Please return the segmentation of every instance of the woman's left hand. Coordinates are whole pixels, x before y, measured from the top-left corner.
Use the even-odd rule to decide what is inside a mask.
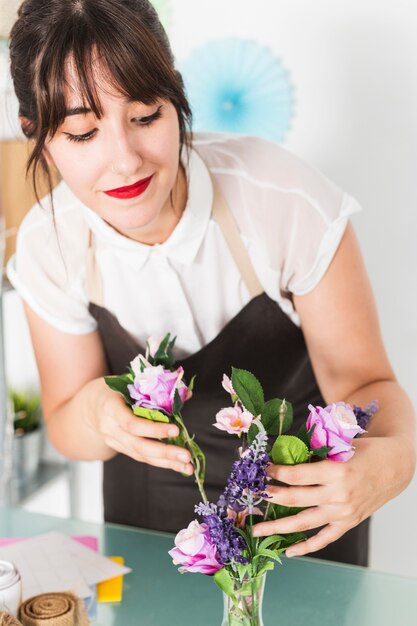
[[[263,536],[304,531],[324,526],[316,535],[289,548],[286,552],[286,556],[301,556],[321,549],[338,539],[345,533],[368,517],[385,503],[400,493],[410,481],[413,475],[408,470],[409,464],[404,462],[408,452],[408,446],[402,437],[363,437],[353,441],[356,450],[354,456],[348,462],[338,462],[326,459],[321,461],[290,466],[271,464],[267,470],[268,476],[285,483],[290,487],[275,486],[269,485],[266,490],[272,498],[268,501],[290,507],[311,507],[295,515],[272,521],[259,523],[253,526],[253,536]]]

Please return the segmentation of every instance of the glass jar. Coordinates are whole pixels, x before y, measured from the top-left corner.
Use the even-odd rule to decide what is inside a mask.
[[[244,576],[242,580],[239,578],[232,578],[233,586],[233,595],[230,596],[223,592],[224,610],[222,626],[263,626],[262,610],[264,590],[267,571],[259,576],[254,578]]]

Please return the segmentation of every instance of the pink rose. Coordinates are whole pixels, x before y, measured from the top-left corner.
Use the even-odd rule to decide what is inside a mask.
[[[225,374],[223,374],[222,385],[226,392],[233,396],[237,395],[233,388],[232,383],[229,377]]]
[[[311,440],[311,446],[313,449],[325,446],[333,448],[327,453],[327,458],[336,461],[347,461],[354,455],[354,449],[352,442],[353,438],[358,434],[366,433],[357,423],[356,417],[351,406],[343,402],[337,402],[323,408],[319,406],[315,407],[311,405],[308,407],[311,411],[306,424],[307,432],[315,423],[315,428]]]
[[[207,524],[200,524],[196,519],[189,524],[188,528],[179,531],[175,538],[175,548],[169,551],[175,565],[180,564],[183,566],[179,568],[179,572],[196,572],[209,575],[214,573],[224,566],[216,560],[216,547],[213,543],[209,533]]]
[[[216,415],[216,423],[212,424],[219,429],[227,432],[230,434],[237,434],[239,435],[243,432],[247,433],[254,417],[250,412],[241,409],[237,403],[235,406],[221,409]]]
[[[187,395],[188,389],[181,379],[184,372],[181,366],[174,372],[164,369],[162,365],[154,366],[147,365],[142,372],[138,365],[142,359],[136,357],[131,366],[135,374],[134,383],[128,385],[129,393],[132,399],[136,400],[134,406],[141,406],[147,408],[162,410],[170,414],[173,407],[175,390],[177,389],[181,400],[184,401]]]

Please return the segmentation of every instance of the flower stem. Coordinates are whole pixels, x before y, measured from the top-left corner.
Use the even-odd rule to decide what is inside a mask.
[[[206,504],[208,501],[204,488],[202,480],[200,478],[201,466],[199,457],[195,449],[199,450],[202,457],[204,460],[204,455],[189,435],[188,431],[184,423],[180,414],[175,414],[174,417],[176,421],[180,428],[180,435],[182,435],[185,444],[185,448],[189,450],[192,458],[191,461],[194,469],[194,473],[195,481],[198,487],[201,496],[204,503]]]
[[[194,459],[196,460],[193,459],[194,472],[195,480],[197,484],[199,491],[204,503],[207,504],[208,500],[203,486],[201,482],[199,477],[200,465],[198,458]]]

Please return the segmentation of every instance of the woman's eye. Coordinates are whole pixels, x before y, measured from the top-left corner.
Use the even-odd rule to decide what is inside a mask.
[[[64,133],[69,141],[76,142],[82,142],[87,141],[93,138],[96,132],[96,129],[93,129],[93,130],[81,135],[76,135],[68,133]]]
[[[136,124],[144,126],[150,125],[151,123],[155,121],[161,117],[162,113],[161,112],[162,106],[163,105],[159,106],[156,112],[148,116],[141,117],[137,117],[133,118]]]

